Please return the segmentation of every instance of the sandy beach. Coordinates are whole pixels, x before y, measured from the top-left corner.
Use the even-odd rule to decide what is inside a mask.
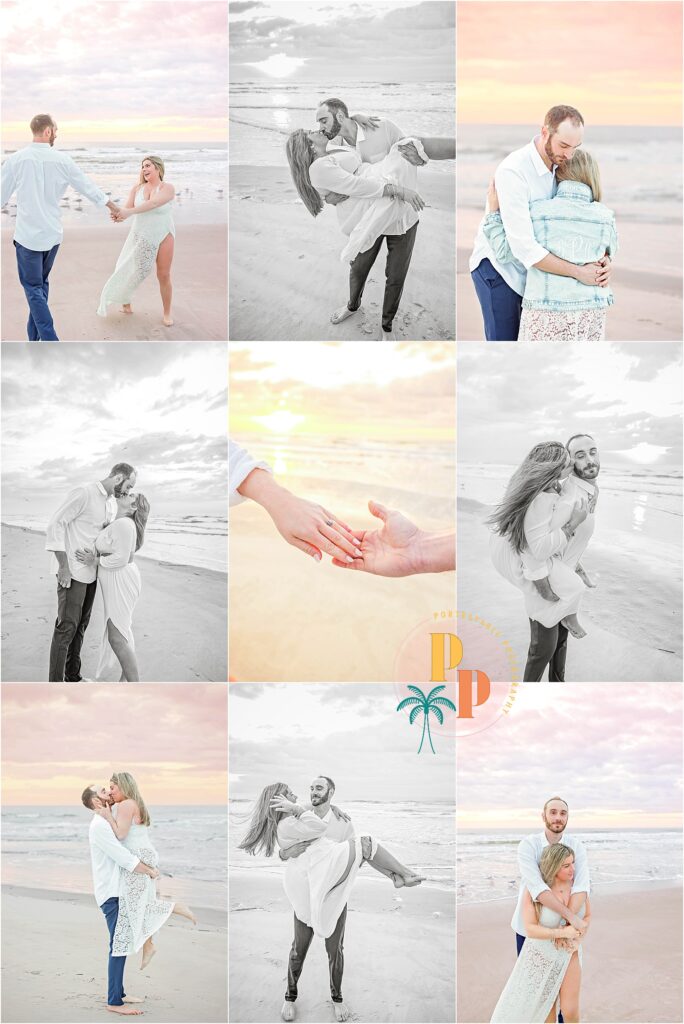
[[[636,340],[682,340],[682,274],[675,269],[677,260],[681,263],[681,247],[671,233],[665,233],[660,224],[645,224],[619,223],[621,249],[616,257],[611,284],[615,301],[607,316],[606,339],[626,341]],[[469,260],[481,213],[477,211],[459,208],[459,242],[457,260],[458,339],[464,341],[484,340],[482,314],[469,270]],[[653,270],[660,263],[666,264],[662,273]]]
[[[362,874],[355,884],[348,906],[344,951],[345,961],[343,995],[353,1014],[352,1019],[361,1022],[437,1022],[454,1020],[454,897],[422,886],[402,896],[390,885],[365,879]],[[263,872],[233,870],[230,882],[230,1017],[237,1022],[278,1022],[285,991],[288,953],[292,940],[292,911],[277,874],[266,877]],[[334,1020],[328,980],[328,965],[323,940],[314,938],[302,973],[296,1005],[297,1021],[320,1023]]]
[[[102,287],[113,271],[129,228],[107,222],[103,214],[101,226],[76,227],[70,223],[65,225],[64,238],[50,276],[50,307],[58,336],[63,341],[137,341],[144,340],[173,341],[218,341],[227,339],[226,252],[226,229],[224,224],[177,224],[172,272],[174,325],[168,329],[162,323],[162,309],[158,283],[154,272],[142,283],[132,299],[133,315],[126,315],[116,306],[111,306],[107,318],[100,318],[96,312]],[[18,280],[11,225],[2,229],[2,340],[25,341],[28,310],[25,296]]]
[[[379,333],[384,287],[385,248],[380,254],[370,274],[363,296],[362,311],[338,326],[330,323],[330,313],[348,300],[348,269],[338,258],[345,240],[338,227],[336,211],[328,207],[314,220],[298,199],[288,167],[236,165],[231,167],[230,238],[230,336],[231,340],[371,340]],[[398,340],[452,340],[454,336],[454,175],[426,170],[419,173],[419,190],[428,205],[422,214],[399,311],[394,323]]]
[[[682,680],[681,619],[681,570],[673,559],[671,546],[656,539],[644,537],[628,544],[622,531],[611,538],[611,531],[599,523],[582,564],[599,579],[599,587],[585,592],[579,616],[589,634],[579,642],[569,638],[566,674],[567,681],[625,682],[645,680],[675,682]],[[516,651],[519,663],[524,666],[529,639],[529,627],[521,592],[497,573],[490,560],[487,529],[482,523],[485,513],[484,505],[471,499],[459,497],[458,538],[458,609],[482,616],[491,621]]]
[[[2,902],[3,926],[2,958],[3,962],[2,1017],[7,1024],[68,1022],[85,1024],[113,1019],[106,1009],[106,982],[108,935],[104,918],[92,896],[10,886],[4,886]],[[157,938],[158,954],[144,972],[140,972],[138,955],[128,959],[125,979],[127,994],[143,997],[144,1020],[157,1023],[199,1021],[215,1024],[227,1021],[226,996],[226,973],[227,953],[225,913],[218,909],[197,910],[198,928],[179,918],[172,918]]]
[[[603,889],[592,892],[592,923],[585,944],[581,999],[581,1021],[588,1022],[677,1022],[682,1020],[682,888],[658,888],[652,886],[646,891]],[[510,924],[515,901],[507,900],[461,906],[458,912],[458,1020],[463,1024],[489,1021],[496,1002],[515,962],[515,939]],[[638,920],[638,927],[630,926]]]
[[[222,573],[190,566],[180,566],[141,557],[139,563],[142,580],[142,594],[135,611],[133,625],[141,680],[159,682],[226,682],[226,576]],[[44,548],[44,535],[2,524],[2,679],[7,682],[39,682],[47,679],[49,649],[56,612],[56,581],[50,577],[50,559]],[[97,595],[82,651],[82,674],[88,678],[94,678],[103,626],[101,597]]]

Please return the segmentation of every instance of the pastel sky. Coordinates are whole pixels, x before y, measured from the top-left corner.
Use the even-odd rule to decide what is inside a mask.
[[[116,462],[127,461],[138,469],[137,486],[159,512],[225,513],[226,501],[226,397],[227,361],[224,347],[210,344],[142,343],[131,345],[80,343],[52,346],[3,345],[2,406],[2,515],[49,514],[72,487],[91,479],[102,479]]]
[[[671,0],[619,3],[608,0],[562,0],[554,3],[499,0],[492,2],[462,2],[458,4],[458,123],[539,124],[546,110],[559,102],[579,107],[587,123],[611,125],[679,125],[682,121],[682,4]]]
[[[682,688],[676,684],[624,684],[619,686],[565,683],[562,688],[533,684],[520,686],[511,712],[488,729],[458,741],[458,822],[462,828],[542,828],[539,816],[546,799],[558,794],[570,804],[570,828],[617,828],[682,827]]]
[[[231,344],[230,369],[231,431],[268,437],[309,435],[386,440],[421,440],[450,441],[454,437],[454,345],[401,343],[387,348],[373,343],[288,343]]]
[[[63,805],[72,802],[80,806],[80,795],[87,784],[106,784],[114,771],[130,771],[148,804],[222,804],[226,801],[227,729],[227,688],[208,684],[163,685],[135,684],[67,686],[5,684],[2,688],[2,800],[4,805]]]
[[[306,798],[311,780],[320,773],[335,779],[337,803],[354,800],[454,802],[454,737],[440,734],[439,726],[433,727],[433,740],[437,754],[417,755],[421,724],[410,725],[406,714],[395,711],[401,696],[393,684],[235,684],[230,687],[230,799],[254,799],[265,785],[279,781],[289,784],[300,798]]]
[[[458,385],[459,459],[468,463],[518,464],[537,440],[566,440],[573,434],[588,430],[599,442],[603,464],[618,468],[682,469],[681,373],[682,345],[674,343],[609,343],[598,346],[461,346],[458,355]]]
[[[34,114],[50,112],[58,123],[60,145],[121,141],[161,142],[224,141],[227,136],[227,4],[208,0],[175,0],[131,2],[124,0],[2,0],[3,143],[30,141],[28,124]]]
[[[282,81],[327,83],[354,82],[398,82],[453,81],[455,74],[454,32],[455,14],[454,3],[376,0],[357,3],[306,2],[256,2],[252,0],[235,0],[230,5],[230,81]]]

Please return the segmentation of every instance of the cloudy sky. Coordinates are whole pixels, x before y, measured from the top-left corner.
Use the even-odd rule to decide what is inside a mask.
[[[78,800],[85,785],[106,783],[114,771],[128,771],[135,776],[148,804],[223,804],[226,799],[226,739],[227,699],[226,688],[219,685],[132,684],[55,687],[51,685],[3,685],[2,690],[2,804],[60,805]]]
[[[402,343],[387,348],[373,343],[276,343],[231,344],[230,367],[231,432],[259,434],[265,438],[276,435],[356,437],[375,440],[453,440],[454,430],[454,345]]]
[[[484,732],[458,740],[458,818],[461,828],[537,828],[541,808],[548,797],[558,794],[569,802],[571,828],[626,827],[681,827],[682,793],[682,690],[677,684],[627,684],[617,687],[567,683],[561,688],[534,684],[520,687],[511,713]]]
[[[89,142],[136,141],[157,142],[222,141],[226,139],[227,82],[227,4],[208,0],[166,0],[160,2],[121,0],[2,0],[3,143],[27,141],[29,120],[37,113],[50,112],[59,124],[61,145]]]
[[[447,2],[416,2],[412,0],[375,0],[358,3],[320,2],[259,2],[255,0],[235,0],[230,5],[231,81],[349,82],[398,82],[453,81],[455,73],[454,4]]]
[[[682,470],[681,380],[682,345],[650,342],[571,346],[461,345],[458,355],[458,388],[459,458],[468,463],[518,464],[536,441],[566,439],[586,429],[598,440],[604,464],[609,462],[614,468]]]
[[[339,806],[351,800],[448,802],[454,800],[454,735],[443,735],[430,719],[436,755],[430,752],[417,754],[422,718],[411,726],[405,713],[395,711],[401,696],[393,684],[235,684],[230,687],[230,794],[233,799],[254,799],[265,785],[281,780],[292,786],[299,797],[306,796],[312,778],[321,773],[334,779]]]
[[[8,343],[3,346],[2,385],[2,515],[48,515],[72,487],[89,480],[102,479],[116,462],[126,461],[138,468],[138,487],[161,513],[226,514],[226,354],[223,345],[174,343],[23,345]]]
[[[538,2],[459,2],[458,6],[458,99],[459,123],[538,124],[543,113],[555,103],[568,103],[580,108],[588,124],[681,125],[682,3],[656,0],[618,4],[609,0]]]

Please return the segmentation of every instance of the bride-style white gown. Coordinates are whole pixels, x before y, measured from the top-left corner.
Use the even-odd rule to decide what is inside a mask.
[[[172,201],[161,206],[143,213],[132,215],[130,230],[116,264],[115,271],[105,284],[101,296],[97,314],[106,318],[108,305],[116,303],[126,304],[130,303],[135,290],[154,269],[158,250],[161,243],[169,234],[175,237],[175,229],[171,211]],[[135,195],[134,206],[138,206],[145,202],[144,193],[144,186],[140,185]]]
[[[327,939],[332,934],[345,905],[363,859],[361,837],[338,843],[325,838],[326,825],[313,811],[304,811],[299,818],[288,816],[279,821],[277,834],[280,847],[286,847],[303,840],[316,840],[299,856],[286,861],[283,882],[286,894],[298,919],[312,928],[316,935]],[[347,876],[342,884],[337,885],[349,862],[350,843],[354,844],[354,860]],[[377,843],[371,839],[371,857],[377,852]]]
[[[173,911],[175,903],[157,898],[156,882],[147,875],[139,874],[120,868],[119,913],[112,944],[112,956],[127,956],[141,949],[145,941],[161,928]],[[152,842],[150,828],[140,824],[132,824],[128,834],[122,842],[138,859],[151,867],[158,867],[159,856]]]
[[[98,582],[104,605],[104,622],[96,680],[101,681],[118,681],[121,674],[121,666],[109,642],[106,622],[110,619],[116,628],[126,638],[131,648],[135,650],[132,626],[132,618],[134,609],[141,592],[141,577],[137,566],[133,560],[135,553],[136,529],[131,517],[123,517],[115,520],[101,531],[96,539],[95,546],[100,555]]]
[[[560,989],[572,956],[572,951],[557,948],[552,940],[527,938],[491,1017],[491,1024],[544,1024],[559,995]],[[556,928],[566,923],[560,915],[546,907],[542,907],[539,918],[540,926]],[[582,965],[582,948],[581,944],[577,954]],[[583,906],[577,916],[583,917],[586,910]]]

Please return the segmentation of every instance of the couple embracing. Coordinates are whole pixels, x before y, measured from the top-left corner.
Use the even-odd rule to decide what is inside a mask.
[[[175,196],[174,186],[164,180],[165,168],[161,157],[150,155],[142,160],[138,181],[133,185],[123,206],[118,206],[84,174],[70,156],[54,148],[58,127],[50,114],[38,114],[29,122],[33,140],[31,144],[11,154],[2,165],[2,207],[16,193],[17,211],[14,241],[19,279],[29,306],[28,341],[59,341],[48,303],[50,274],[63,238],[59,202],[69,186],[98,207],[107,207],[114,222],[120,223],[131,218],[131,227],[113,273],[103,286],[97,314],[106,318],[109,304],[121,303],[123,313],[132,314],[131,302],[134,291],[156,267],[163,308],[162,323],[168,327],[174,325],[171,313],[172,289],[170,273],[173,258],[175,230],[170,206]]]

